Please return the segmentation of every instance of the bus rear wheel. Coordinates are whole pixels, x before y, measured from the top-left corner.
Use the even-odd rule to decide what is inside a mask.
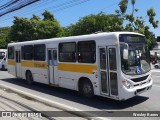
[[[94,95],[93,86],[91,82],[89,81],[91,80],[86,79],[84,80],[83,80],[81,84],[80,91],[82,94],[84,96],[88,98],[92,98]]]
[[[33,82],[33,77],[31,72],[29,71],[27,71],[26,74],[26,79],[28,83],[28,84],[32,84]]]

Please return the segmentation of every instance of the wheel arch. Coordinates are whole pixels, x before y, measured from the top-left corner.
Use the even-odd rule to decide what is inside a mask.
[[[27,69],[25,72],[25,78],[27,81],[27,73],[30,72],[32,76],[33,82],[34,80],[33,72],[31,70]]]
[[[78,91],[80,92],[81,87],[83,83],[83,81],[87,81],[91,83],[93,88],[93,93],[94,91],[94,89],[92,81],[91,82],[90,78],[86,77],[80,77],[77,83],[78,83],[77,87],[78,85]]]

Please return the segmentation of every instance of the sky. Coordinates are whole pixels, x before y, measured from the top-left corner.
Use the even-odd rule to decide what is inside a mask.
[[[119,9],[118,4],[121,1],[119,0],[40,0],[40,1],[21,9],[11,13],[5,15],[1,17],[0,18],[0,27],[4,27],[13,25],[14,16],[24,17],[29,18],[31,18],[33,14],[34,14],[42,18],[41,12],[42,13],[46,10],[50,11],[59,22],[61,25],[65,27],[75,23],[81,18],[88,15],[93,14],[97,14],[101,12],[103,12],[106,14],[114,14],[116,9]],[[157,36],[160,36],[160,28],[156,29],[153,28],[151,24],[149,24],[147,14],[147,9],[153,7],[156,13],[156,17],[155,18],[160,21],[160,0],[136,0],[135,8],[137,8],[139,9],[138,13],[134,14],[137,16],[141,16],[144,17],[146,22],[144,23],[149,26],[150,26],[150,30]],[[130,1],[127,11],[129,13],[131,13],[132,7]],[[2,4],[0,0],[0,5]]]

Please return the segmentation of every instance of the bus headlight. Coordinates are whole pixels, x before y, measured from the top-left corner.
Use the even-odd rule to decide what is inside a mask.
[[[123,83],[123,84],[127,89],[128,87],[128,89],[132,87],[132,85],[129,81],[125,80],[121,82]]]

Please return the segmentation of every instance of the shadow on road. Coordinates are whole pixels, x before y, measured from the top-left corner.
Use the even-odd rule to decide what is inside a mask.
[[[71,90],[65,89],[63,88],[53,87],[43,84],[39,83],[35,83],[32,85],[26,84],[28,83],[24,80],[15,78],[10,78],[6,79],[0,79],[3,81],[14,84],[16,85],[25,87],[29,89],[44,93],[46,94],[55,96],[61,98],[65,99],[81,104],[99,109],[110,110],[121,110],[126,108],[131,107],[144,102],[150,98],[142,96],[137,96],[128,100],[124,101],[118,101],[102,97],[96,96],[95,97],[91,99],[85,98],[82,96],[78,94],[78,92]]]

